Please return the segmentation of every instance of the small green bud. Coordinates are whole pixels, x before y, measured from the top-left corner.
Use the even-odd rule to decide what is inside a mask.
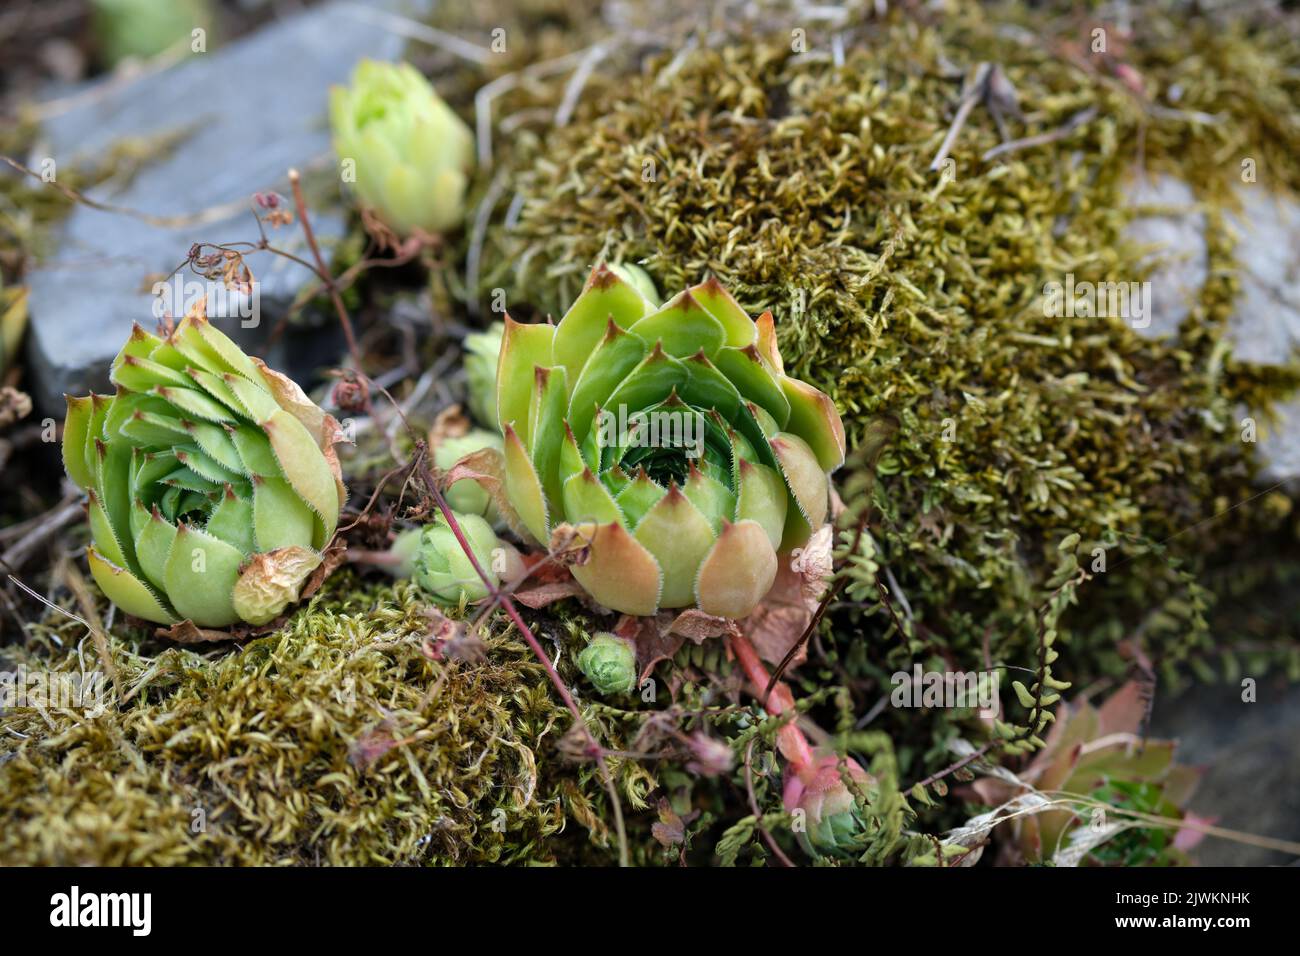
[[[445,471],[453,467],[461,458],[485,448],[503,449],[502,436],[483,430],[475,429],[462,436],[441,440],[434,452],[434,462],[438,468]],[[448,503],[455,512],[482,516],[490,522],[495,522],[497,516],[496,509],[489,493],[477,482],[469,478],[464,478],[451,485],[445,494]]]
[[[659,295],[653,281],[645,270],[634,264],[628,263],[610,264],[609,269],[629,284],[647,300],[651,306],[658,308],[660,304]]]
[[[330,92],[330,118],[334,144],[344,181],[351,182],[361,203],[375,212],[390,228],[404,238],[417,231],[440,233],[458,226],[465,216],[465,195],[475,160],[473,134],[416,69],[408,64],[363,60],[355,67],[350,86],[334,86]]]
[[[627,693],[635,689],[637,674],[635,652],[631,642],[608,632],[602,632],[594,635],[578,656],[578,665],[597,691],[604,696]]]
[[[491,324],[487,330],[466,335],[464,342],[464,364],[468,381],[468,402],[471,414],[478,423],[489,428],[497,428],[497,397],[496,390],[497,368],[504,332],[504,322],[496,321]]]
[[[458,605],[463,598],[469,603],[487,598],[488,589],[444,518],[440,515],[436,521],[420,530],[419,545],[414,560],[414,580],[438,602],[447,605]],[[478,515],[456,513],[455,517],[481,568],[491,577],[500,578],[494,569],[493,553],[500,545],[490,525]]]

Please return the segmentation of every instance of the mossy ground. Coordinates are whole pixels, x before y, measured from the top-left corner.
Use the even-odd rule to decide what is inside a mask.
[[[895,415],[902,425],[879,465],[880,553],[910,611],[907,640],[888,633],[888,617],[841,614],[828,629],[844,654],[860,659],[864,640],[874,645],[873,666],[890,668],[920,655],[974,665],[987,637],[994,660],[1013,661],[1033,632],[1034,593],[1051,570],[1050,549],[1071,531],[1107,554],[1065,652],[1081,677],[1123,669],[1115,646],[1142,621],[1142,648],[1175,678],[1180,662],[1216,651],[1202,614],[1214,599],[1204,582],[1266,538],[1282,562],[1295,566],[1293,503],[1281,490],[1255,500],[1253,448],[1239,434],[1243,405],[1263,415],[1300,380],[1300,366],[1260,367],[1232,360],[1223,337],[1236,292],[1237,250],[1220,217],[1247,156],[1269,172],[1255,187],[1291,192],[1300,186],[1295,38],[1264,23],[1192,17],[1176,4],[1148,7],[1130,39],[1112,25],[1066,11],[1056,18],[1011,5],[951,4],[941,12],[851,16],[838,30],[772,17],[767,31],[736,41],[665,48],[634,75],[598,86],[566,127],[526,126],[507,146],[514,169],[483,253],[482,289],[505,288],[508,308],[524,316],[563,313],[593,262],[605,257],[639,262],[668,293],[715,272],[750,311],[773,310],[783,352],[796,374],[834,395],[854,445],[878,416]],[[1147,276],[1146,251],[1125,240],[1125,180],[1170,171],[1191,183],[1209,211],[1210,276],[1176,343],[1147,340],[1120,318],[1055,318],[1041,307],[1044,285],[1072,272],[1082,281],[1137,281]],[[999,64],[1017,90],[1024,122],[1009,121],[1009,137],[1051,133],[1088,108],[1097,116],[1056,142],[982,159],[1001,140],[991,112],[979,104],[955,139],[950,177],[928,169],[953,118],[962,83],[980,61]],[[1252,667],[1295,659],[1294,638],[1285,629],[1253,647]],[[523,115],[554,92],[531,89],[500,111]],[[1091,53],[1092,29],[1107,27],[1108,53]],[[807,26],[806,54],[791,49],[795,25]],[[1121,78],[1140,75],[1140,93]]]
[[[119,624],[108,643],[122,703],[110,698],[101,717],[70,710],[21,709],[7,715],[0,745],[0,859],[7,863],[92,864],[379,864],[551,862],[564,855],[566,823],[583,802],[575,773],[551,753],[571,721],[548,692],[540,667],[520,641],[500,632],[487,638],[481,662],[433,661],[420,650],[430,630],[426,606],[411,585],[364,585],[344,572],[279,632],[235,648],[159,648]],[[50,668],[65,672],[100,669],[93,641],[78,623],[56,617],[24,646],[3,649],[6,670]],[[581,845],[586,832],[568,834]]]
[[[622,47],[596,66],[569,124],[553,125],[572,71],[527,78],[496,100],[495,170],[481,175],[474,196],[496,195],[495,216],[451,245],[436,297],[484,301],[499,287],[517,318],[561,314],[598,258],[636,260],[669,292],[714,271],[753,312],[771,308],[792,371],[834,395],[854,444],[884,414],[901,423],[880,464],[872,539],[905,633],[865,586],[834,606],[797,677],[804,707],[883,780],[874,863],[919,853],[902,825],[934,833],[967,815],[957,795],[908,817],[896,789],[949,763],[948,740],[987,732],[970,712],[884,711],[859,732],[898,667],[1028,666],[1056,543],[1072,531],[1109,558],[1061,622],[1059,675],[1080,683],[1125,672],[1137,648],[1171,681],[1300,667],[1292,608],[1271,598],[1300,577],[1293,499],[1277,490],[1253,501],[1255,460],[1234,427],[1240,404],[1263,410],[1297,382],[1297,370],[1253,368],[1223,353],[1241,251],[1221,228],[1221,209],[1244,154],[1258,159],[1262,188],[1300,189],[1299,51],[1293,33],[1263,25],[1190,20],[1171,6],[1150,7],[1133,39],[1091,58],[1087,17],[963,3],[932,13],[855,14],[839,31],[844,60],[837,64],[832,31],[807,23],[808,54],[795,54],[785,13],[691,46],[664,43],[641,64]],[[615,857],[607,799],[590,763],[565,757],[570,722],[523,643],[496,624],[482,662],[432,661],[420,651],[430,625],[414,592],[342,573],[277,633],[235,649],[165,648],[118,624],[108,639],[123,699],[103,717],[25,710],[6,715],[0,745],[0,858],[7,862],[328,863],[611,862]],[[769,774],[773,726],[744,701],[719,646],[689,647],[659,671],[666,690],[657,700],[582,704],[604,742],[633,756],[614,759],[635,862],[761,862],[767,855],[749,811],[749,785],[769,827],[780,823],[779,782]],[[1140,280],[1143,252],[1125,242],[1121,183],[1137,168],[1175,173],[1194,185],[1210,213],[1210,277],[1176,344],[1145,341],[1118,319],[1047,319],[1037,301],[1044,283],[1070,271],[1090,280]],[[537,60],[570,55],[609,35],[663,24],[606,24],[577,5],[539,0],[508,16],[494,4],[439,13],[448,29],[507,25],[511,54],[479,75],[460,65],[441,87],[467,114],[478,83]],[[927,172],[975,62],[998,62],[1017,88],[1025,118],[1011,136],[1051,131],[1090,106],[1098,115],[1059,142],[982,161],[999,136],[981,105],[954,142],[954,179]],[[6,667],[94,668],[95,649],[79,624],[52,615],[0,655]],[[530,616],[567,680],[588,698],[572,656],[596,622],[568,602]],[[737,759],[731,771],[705,778],[666,727],[726,737]],[[482,245],[476,288],[458,279],[470,249]],[[685,838],[665,848],[650,829],[656,819]],[[1141,96],[1120,81],[1119,64],[1141,74]],[[1219,116],[1213,125],[1189,120],[1192,110]],[[389,738],[406,741],[365,762]]]

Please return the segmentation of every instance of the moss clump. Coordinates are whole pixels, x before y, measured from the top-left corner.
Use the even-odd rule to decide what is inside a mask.
[[[666,289],[716,273],[752,313],[771,308],[794,374],[833,394],[854,443],[880,414],[897,415],[902,427],[880,464],[881,555],[907,605],[908,635],[888,643],[886,667],[932,656],[938,666],[975,666],[987,635],[993,659],[1023,662],[1053,544],[1072,531],[1082,535],[1084,556],[1103,548],[1113,573],[1098,574],[1062,648],[1077,676],[1123,667],[1113,648],[1143,617],[1159,612],[1179,626],[1145,630],[1146,652],[1175,660],[1206,633],[1203,572],[1250,532],[1284,528],[1273,508],[1240,508],[1187,536],[1176,534],[1252,496],[1253,457],[1236,432],[1239,402],[1261,410],[1297,383],[1297,369],[1263,369],[1223,358],[1235,251],[1214,239],[1210,278],[1178,344],[1147,341],[1120,318],[1049,318],[1042,304],[1043,286],[1073,271],[1081,281],[1137,281],[1147,274],[1141,251],[1125,241],[1124,182],[1137,164],[1177,172],[1217,203],[1216,188],[1239,174],[1240,151],[1267,157],[1274,187],[1300,187],[1300,124],[1296,116],[1295,40],[1272,27],[1231,27],[1162,9],[1145,13],[1139,39],[1113,43],[1109,57],[1088,56],[1089,21],[1063,17],[1059,35],[1041,36],[1042,13],[961,3],[934,17],[895,10],[883,21],[860,17],[833,31],[808,27],[808,53],[798,54],[785,28],[665,51],[620,83],[599,82],[570,125],[515,140],[508,220],[489,230],[481,285],[504,288],[512,313],[560,314],[600,258],[638,262]],[[1018,91],[1024,121],[1011,123],[1011,137],[1051,132],[1090,107],[1097,115],[1056,142],[982,160],[1000,140],[991,113],[979,105],[954,141],[952,177],[928,169],[952,121],[963,78],[981,61],[1000,64]],[[883,612],[869,625],[851,608],[831,623],[855,674],[869,670],[857,638],[891,628]],[[1144,78],[1141,96],[1123,84],[1124,67]],[[1195,111],[1218,114],[1214,124],[1190,120]]]
[[[565,828],[570,809],[589,814],[589,779],[551,751],[572,720],[552,698],[541,668],[513,635],[499,630],[485,640],[482,653],[433,660],[420,649],[431,628],[425,606],[412,586],[363,587],[341,574],[278,634],[203,654],[176,646],[148,655],[133,638],[108,638],[121,694],[99,718],[64,710],[20,709],[6,714],[0,745],[0,860],[7,864],[461,864],[553,861],[575,851],[610,859],[579,825]],[[4,667],[78,672],[97,668],[93,643],[70,621],[56,631],[39,627],[28,646],[3,649]]]

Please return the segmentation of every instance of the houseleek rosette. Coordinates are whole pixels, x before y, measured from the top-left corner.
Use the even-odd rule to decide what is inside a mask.
[[[67,473],[86,492],[93,543],[87,551],[91,572],[104,593],[126,613],[164,625],[187,619],[203,628],[266,624],[298,598],[303,582],[322,561],[321,549],[332,539],[345,494],[333,445],[342,438],[338,423],[309,400],[294,382],[247,355],[202,317],[191,315],[164,339],[136,327],[111,367],[114,396],[69,397],[62,452]]]
[[[507,318],[497,373],[497,418],[504,436],[505,491],[520,525],[539,542],[550,542],[553,531],[589,552],[573,567],[574,576],[598,603],[635,616],[694,605],[708,614],[734,618],[748,615],[773,584],[779,553],[802,543],[827,519],[830,473],[844,461],[844,428],[831,400],[823,392],[785,374],[770,312],[753,321],[714,278],[681,293],[660,307],[652,306],[634,286],[603,265],[594,271],[580,296],[558,324],[521,324]]]
[[[436,93],[427,80],[410,65],[363,60],[355,68],[350,86],[330,89],[330,117],[335,150],[340,159],[355,162],[355,188],[363,204],[373,209],[392,230],[406,237],[417,229],[432,234],[455,226],[464,218],[464,196],[474,159],[473,137],[468,127]]]
[[[445,518],[440,513],[434,522],[420,529],[420,543],[415,555],[413,576],[417,583],[439,603],[454,605],[461,601],[476,602],[488,597],[488,586],[479,575]],[[469,544],[480,569],[499,580],[492,554],[498,546],[498,540],[490,525],[479,515],[453,513],[464,537]]]
[[[627,693],[635,688],[637,675],[635,648],[629,640],[608,632],[596,633],[579,654],[577,660],[579,667],[599,693],[606,696]]]
[[[797,829],[798,840],[805,851],[814,856],[851,856],[860,851],[867,826],[858,804],[858,797],[846,782],[846,777],[859,789],[865,792],[875,784],[873,778],[854,760],[833,754],[823,754],[812,764],[794,772],[787,781],[784,794],[784,803],[788,812],[803,811],[803,825]]]

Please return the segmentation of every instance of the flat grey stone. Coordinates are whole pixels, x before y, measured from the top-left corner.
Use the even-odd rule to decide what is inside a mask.
[[[1258,480],[1270,485],[1282,482],[1293,482],[1300,478],[1300,396],[1278,404],[1275,409],[1277,422],[1260,430],[1257,449],[1263,463]]]
[[[1179,763],[1203,767],[1205,772],[1189,806],[1200,816],[1213,818],[1221,827],[1277,839],[1300,841],[1300,688],[1276,678],[1259,682],[1256,703],[1243,703],[1241,687],[1231,684],[1198,685],[1175,698],[1156,697],[1150,736],[1180,739],[1176,757]],[[1223,866],[1288,865],[1294,860],[1286,854],[1226,839],[1207,837],[1192,853],[1202,865]]]
[[[1241,290],[1232,324],[1235,356],[1241,360],[1267,364],[1283,364],[1289,361],[1293,350],[1300,345],[1300,207],[1294,200],[1271,193],[1260,184],[1242,184],[1235,189],[1242,211],[1226,217],[1239,238],[1236,253],[1241,266]]]
[[[1170,176],[1162,175],[1152,179],[1135,179],[1126,189],[1129,205],[1142,208],[1148,213],[1132,220],[1126,232],[1127,237],[1139,245],[1151,248],[1146,258],[1154,264],[1150,277],[1152,291],[1150,325],[1136,330],[1147,338],[1154,338],[1175,335],[1182,321],[1187,317],[1207,276],[1207,246],[1205,238],[1205,219],[1188,184]]]
[[[152,141],[184,129],[189,134],[122,187],[90,190],[93,199],[167,218],[225,209],[213,219],[170,229],[78,204],[57,229],[51,251],[30,274],[29,368],[33,374],[35,400],[44,412],[58,416],[63,410],[62,395],[107,390],[107,366],[125,340],[133,321],[154,328],[152,281],[184,262],[192,243],[256,241],[258,229],[247,203],[254,192],[277,191],[288,198],[287,169],[318,167],[327,175],[332,163],[327,116],[328,88],[345,81],[360,58],[396,59],[406,40],[358,13],[351,4],[330,3],[276,22],[230,45],[189,55],[180,63],[117,88],[102,86],[71,110],[46,120],[33,160],[51,156],[60,170],[102,157],[122,138]],[[250,348],[259,346],[312,275],[307,269],[266,251],[247,259],[260,288],[259,324],[249,329],[237,318],[216,319],[218,326]],[[341,209],[311,208],[312,223],[325,253],[345,228]],[[311,259],[298,223],[271,232],[272,244]],[[186,269],[181,278],[201,282]]]
[[[1242,211],[1226,216],[1228,227],[1234,231],[1241,289],[1227,333],[1235,358],[1254,363],[1280,365],[1289,362],[1300,343],[1300,206],[1293,199],[1271,192],[1265,185],[1241,183],[1234,190]],[[1131,181],[1126,188],[1128,202],[1143,212],[1130,225],[1127,236],[1139,244],[1152,246],[1153,262],[1150,326],[1136,331],[1151,339],[1175,334],[1207,278],[1206,220],[1188,185],[1174,177],[1162,176]],[[1278,405],[1278,422],[1260,436],[1257,450],[1263,465],[1259,479],[1267,483],[1300,480],[1300,397]]]

